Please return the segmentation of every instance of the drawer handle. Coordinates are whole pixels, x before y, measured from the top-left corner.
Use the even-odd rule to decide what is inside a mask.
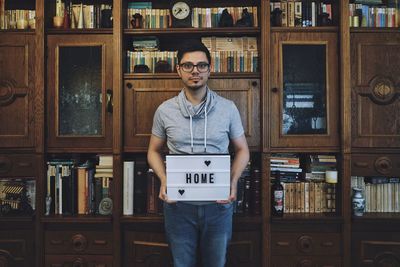
[[[94,240],[93,244],[94,243],[96,245],[106,245],[107,243],[107,241],[105,240]]]
[[[18,166],[23,167],[29,167],[33,165],[29,162],[20,162],[19,161]]]
[[[62,240],[52,240],[49,242],[53,245],[58,245],[62,244]]]
[[[289,246],[290,244],[290,242],[288,242],[278,241],[277,244],[279,246]]]
[[[320,244],[324,247],[331,247],[335,244],[333,242],[329,241],[325,242],[323,242]]]
[[[79,258],[77,258],[73,263],[72,267],[81,267],[85,266],[83,259]]]
[[[353,164],[357,167],[366,168],[368,167],[368,163],[366,162],[356,162]]]
[[[72,246],[75,251],[79,252],[84,251],[87,247],[87,241],[86,237],[80,234],[78,234],[73,236],[71,242],[72,240]]]

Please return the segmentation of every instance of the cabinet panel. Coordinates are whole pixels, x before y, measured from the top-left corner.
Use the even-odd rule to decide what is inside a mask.
[[[48,108],[49,112],[48,121],[48,148],[68,148],[69,151],[87,148],[99,151],[112,148],[112,50],[112,36],[104,35],[78,36],[71,35],[65,36],[48,36],[48,58],[47,62],[48,80]]]
[[[352,102],[352,144],[353,147],[386,148],[400,148],[400,69],[397,64],[400,62],[400,55],[398,52],[400,48],[400,33],[353,33],[351,36],[351,60],[352,66],[351,70]]]
[[[45,231],[45,250],[46,254],[112,254],[113,246],[112,236],[112,232],[77,231]]]
[[[0,231],[0,266],[15,267],[31,267],[31,264],[34,260],[34,256],[33,231],[14,230],[15,229],[10,231]]]
[[[400,155],[396,154],[367,154],[369,155],[361,154],[352,154],[352,174],[356,176],[379,176],[396,177],[400,172]]]
[[[272,256],[272,262],[271,266],[274,267],[295,267],[293,266],[300,267],[338,267],[342,266],[340,257],[329,257],[329,258],[317,256],[292,256],[288,257],[282,256]]]
[[[77,256],[73,255],[45,255],[45,266],[48,267],[113,267],[113,257],[111,256],[95,255],[97,256],[91,255],[81,255]]]
[[[34,146],[34,111],[35,83],[34,79],[35,75],[35,68],[34,53],[35,49],[34,44],[35,39],[33,35],[8,35],[3,37],[0,33],[0,126],[0,147],[21,148],[19,147],[30,148]]]
[[[173,266],[172,256],[165,238],[165,234],[161,233],[128,232],[125,235],[123,256],[124,260],[124,266]],[[255,267],[260,266],[261,262],[260,256],[261,242],[259,232],[234,232],[233,236],[228,248],[227,257],[227,266],[232,267],[253,266]],[[201,259],[200,257],[198,265],[200,266]]]
[[[396,232],[387,233],[377,232],[357,232],[353,234],[352,243],[352,247],[353,255],[352,262],[353,262],[352,266],[375,267],[391,267],[400,266],[400,233]]]
[[[0,177],[35,177],[36,175],[38,164],[35,163],[35,156],[27,154],[0,154]]]
[[[341,255],[341,247],[340,234],[326,233],[328,234],[304,233],[274,233],[271,237],[271,253],[274,255],[306,254],[313,255]]]
[[[337,33],[311,33],[289,32],[276,32],[272,34],[271,51],[271,80],[270,84],[271,96],[270,100],[271,112],[271,147],[276,148],[296,148],[335,147],[339,146],[338,99],[339,91],[338,84]]]
[[[124,113],[124,143],[126,151],[146,151],[148,146],[154,114],[158,106],[164,101],[177,95],[182,89],[182,81],[177,79],[141,80],[129,80],[125,81]],[[255,79],[211,79],[208,84],[211,89],[215,91],[220,95],[234,101],[239,110],[245,131],[246,136],[250,147],[256,149],[260,147],[260,113],[259,102],[260,96],[259,87],[260,89],[259,80]]]

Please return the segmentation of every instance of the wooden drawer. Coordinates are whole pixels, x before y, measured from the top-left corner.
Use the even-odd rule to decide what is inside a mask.
[[[112,232],[86,231],[46,231],[45,236],[45,254],[50,254],[112,254],[113,247],[112,246]]]
[[[370,154],[366,155],[360,154],[354,154],[352,157],[352,175],[359,176],[397,176],[400,172],[400,155],[396,154]]]
[[[31,267],[34,260],[34,234],[33,230],[8,229],[6,230],[3,228],[5,223],[1,221],[1,226],[3,231],[0,231],[0,267],[6,266]]]
[[[380,266],[400,266],[400,232],[375,232],[370,231],[366,232],[356,232],[352,233],[352,266],[363,266],[367,267]]]
[[[109,256],[95,255],[97,256],[89,255],[78,255],[80,256],[74,255],[45,255],[45,266],[48,267],[110,267],[114,266],[112,265],[113,257]]]
[[[273,256],[271,260],[271,266],[274,267],[338,267],[342,266],[340,257],[325,257],[317,256],[319,257],[313,256],[299,256],[287,257],[281,256],[275,257]]]
[[[274,233],[271,237],[271,249],[272,255],[302,255],[306,254],[311,255],[341,255],[340,234],[330,233],[325,234],[307,233]]]
[[[12,155],[8,154],[0,154],[0,177],[36,177],[37,165],[35,162],[35,156],[27,154],[16,154]]]

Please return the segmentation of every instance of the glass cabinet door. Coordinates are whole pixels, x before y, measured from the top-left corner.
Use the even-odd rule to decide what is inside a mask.
[[[96,36],[85,42],[80,37],[78,43],[74,42],[74,38],[69,36],[50,36],[48,42],[49,56],[48,60],[49,98],[49,121],[49,148],[69,147],[78,149],[85,148],[105,149],[112,147],[112,64],[111,60],[112,46],[111,39],[107,36]]]
[[[325,33],[313,34],[307,33],[307,37],[303,37],[304,33],[274,33],[273,38],[271,55],[275,64],[271,66],[272,75],[271,94],[271,106],[273,111],[271,119],[271,134],[273,147],[326,147],[338,145],[338,107],[337,109],[339,89],[338,89],[336,34]]]

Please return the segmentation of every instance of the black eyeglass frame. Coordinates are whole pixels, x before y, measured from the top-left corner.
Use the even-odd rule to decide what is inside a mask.
[[[209,71],[210,69],[210,64],[205,62],[201,62],[197,64],[194,64],[190,62],[187,62],[179,64],[180,69],[182,69],[182,71],[189,73],[193,71],[195,67],[196,67],[199,72],[201,73],[205,73]],[[203,71],[200,70],[198,66],[200,65],[206,65],[207,67],[207,69]],[[191,69],[189,70],[185,70],[183,67],[183,65],[190,65],[191,67]]]

